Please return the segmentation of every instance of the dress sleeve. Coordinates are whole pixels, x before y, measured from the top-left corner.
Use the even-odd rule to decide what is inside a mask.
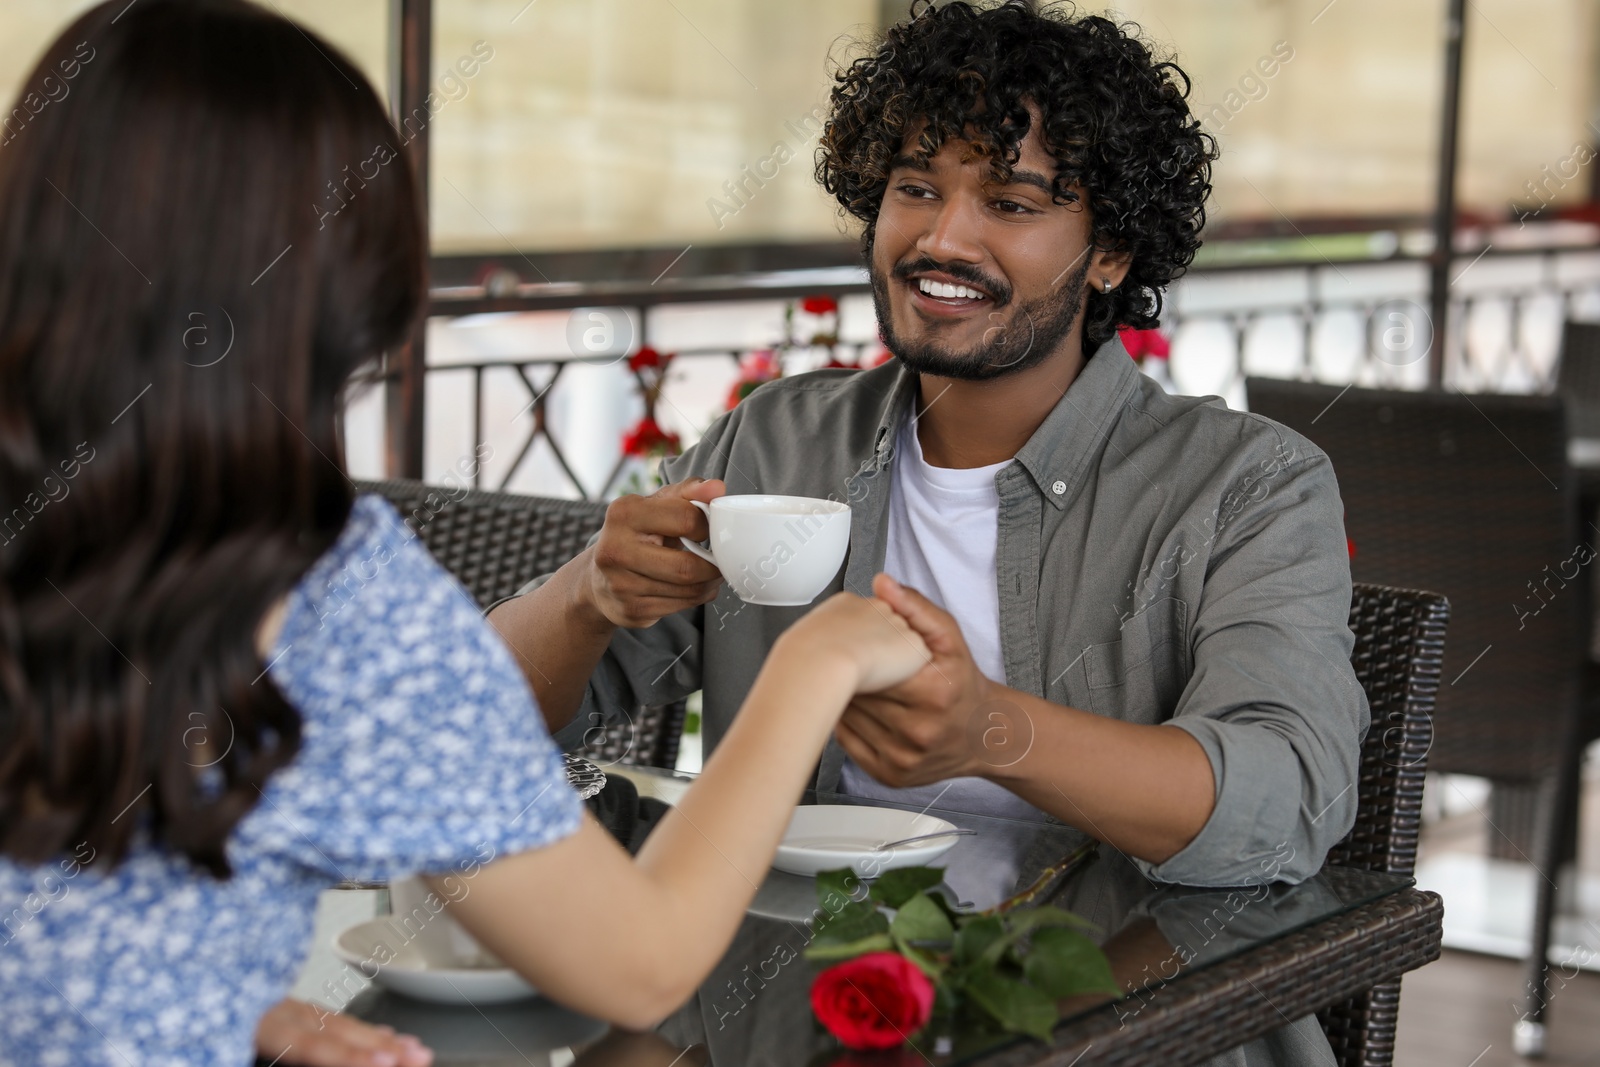
[[[1262,881],[1299,882],[1319,870],[1329,849],[1348,832],[1355,818],[1360,744],[1369,723],[1369,706],[1349,660],[1354,642],[1348,623],[1352,587],[1337,483],[1327,456],[1318,453],[1288,465],[1279,477],[1259,482],[1260,501],[1243,509],[1214,547],[1192,633],[1193,672],[1169,724],[1190,733],[1207,753],[1216,785],[1215,808],[1203,829],[1182,851],[1158,865],[1135,861],[1155,880],[1205,886],[1252,884]]]
[[[577,831],[583,806],[566,781],[563,763],[511,652],[480,614],[470,596],[430,555],[385,503],[362,497],[355,513],[371,520],[369,534],[325,556],[295,591],[270,667],[271,678],[302,717],[302,746],[293,763],[271,779],[241,829],[255,844],[343,880],[389,880],[420,872],[440,873],[546,845]]]

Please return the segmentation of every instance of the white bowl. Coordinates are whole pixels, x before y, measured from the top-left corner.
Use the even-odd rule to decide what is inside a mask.
[[[809,877],[826,870],[850,868],[863,877],[873,877],[889,869],[928,864],[950,850],[960,838],[951,836],[883,850],[879,846],[888,842],[955,828],[954,824],[934,816],[895,809],[862,805],[808,805],[797,808],[772,863],[776,870]]]
[[[443,1004],[466,1005],[486,1005],[510,1002],[534,996],[537,991],[511,968],[466,966],[460,959],[445,960],[425,953],[418,936],[392,917],[381,917],[351,926],[333,938],[334,955],[383,987],[417,999]]]

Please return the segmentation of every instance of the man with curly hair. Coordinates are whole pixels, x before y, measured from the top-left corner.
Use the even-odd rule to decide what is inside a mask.
[[[1113,21],[1017,3],[925,5],[837,75],[816,168],[819,181],[860,224],[879,329],[895,360],[867,372],[827,370],[772,382],[751,395],[666,470],[673,483],[651,497],[618,500],[587,551],[490,615],[520,654],[547,718],[575,733],[635,705],[667,703],[703,688],[706,744],[713,749],[770,646],[804,609],[745,605],[674,538],[705,538],[705,520],[689,503],[729,492],[833,497],[853,506],[850,555],[834,586],[867,594],[879,568],[918,592],[890,593],[927,639],[935,661],[908,683],[850,706],[818,771],[819,790],[1069,825],[1125,854],[1150,879],[1230,886],[1308,878],[1353,823],[1359,746],[1370,713],[1349,661],[1351,582],[1337,486],[1327,456],[1292,431],[1209,398],[1171,397],[1141,375],[1115,337],[1118,327],[1154,328],[1166,286],[1189,266],[1199,244],[1215,146],[1189,111],[1185,74]],[[1232,1062],[1333,1062],[1314,1020],[1301,1020]],[[1021,850],[992,857],[998,893],[1016,878]]]

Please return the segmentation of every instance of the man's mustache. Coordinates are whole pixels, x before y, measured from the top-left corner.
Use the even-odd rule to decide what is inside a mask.
[[[891,272],[897,279],[908,280],[914,275],[927,272],[941,272],[964,283],[968,283],[990,295],[996,307],[1004,306],[1010,301],[1012,294],[1010,287],[983,274],[974,268],[964,264],[941,264],[924,255],[917,259],[896,265]]]

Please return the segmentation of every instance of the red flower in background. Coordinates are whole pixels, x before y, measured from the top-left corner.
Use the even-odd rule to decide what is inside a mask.
[[[830,296],[822,295],[805,297],[801,303],[801,309],[809,314],[819,315],[838,312],[838,305],[836,299]]]
[[[1157,329],[1139,329],[1123,326],[1118,328],[1118,335],[1129,355],[1136,360],[1140,360],[1148,354],[1161,358],[1168,358],[1170,353],[1170,341]]]
[[[760,349],[741,355],[739,373],[726,401],[726,409],[731,410],[760,385],[768,381],[776,380],[782,376],[782,368],[777,352],[771,349]]]
[[[886,1049],[900,1046],[929,1021],[935,998],[934,985],[916,965],[897,953],[881,951],[868,953],[826,969],[817,976],[810,991],[811,1006],[817,1019],[847,1047],[858,1049]]]
[[[652,347],[645,346],[629,357],[628,362],[630,369],[637,371],[645,367],[658,367],[673,359],[671,355],[664,356]]]
[[[645,457],[658,453],[676,454],[682,449],[679,435],[664,431],[652,418],[647,417],[640,420],[623,438],[622,447],[623,453],[630,456]]]

